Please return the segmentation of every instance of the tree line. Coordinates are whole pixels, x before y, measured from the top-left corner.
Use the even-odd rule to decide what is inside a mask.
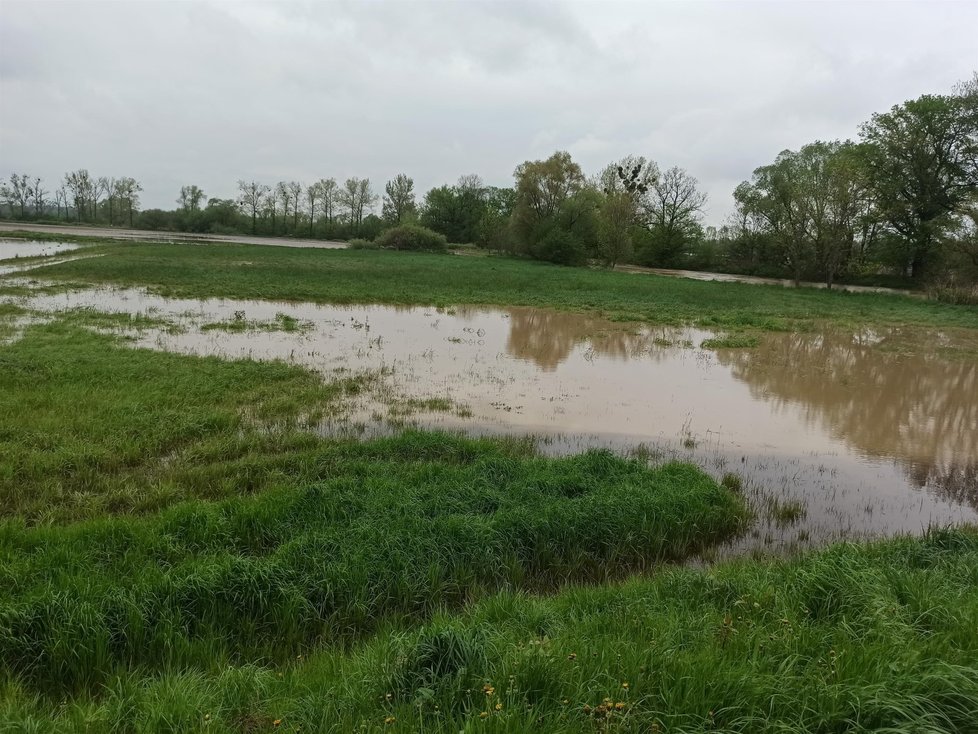
[[[805,280],[921,283],[927,280],[978,281],[978,78],[978,73],[946,95],[924,95],[876,115],[859,127],[857,140],[815,142],[782,153],[734,189],[736,213],[721,227],[703,226],[703,211],[707,198],[690,172],[636,155],[625,156],[589,177],[567,152],[559,151],[544,160],[525,161],[516,167],[512,187],[487,186],[477,175],[464,175],[454,184],[434,187],[417,200],[412,177],[399,173],[377,192],[368,178],[324,178],[314,182],[281,181],[273,186],[256,180],[239,180],[234,198],[208,197],[196,184],[181,187],[174,210],[138,210],[140,186],[133,178],[91,177],[85,169],[67,174],[53,195],[44,190],[40,179],[17,173],[0,190],[6,216],[22,219],[52,218],[162,230],[368,240],[393,227],[407,223],[425,226],[455,243],[471,243],[490,250],[572,265],[594,262],[725,271]]]

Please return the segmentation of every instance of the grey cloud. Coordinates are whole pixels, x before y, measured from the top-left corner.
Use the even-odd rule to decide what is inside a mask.
[[[707,220],[718,224],[732,208],[732,188],[783,149],[819,139],[855,137],[858,124],[875,112],[922,93],[944,91],[978,66],[973,30],[978,24],[978,6],[966,3],[563,3],[545,2],[149,3],[30,2],[7,0],[0,5],[0,176],[21,170],[43,176],[50,187],[67,170],[85,166],[96,174],[136,176],[144,185],[144,206],[172,206],[180,185],[195,182],[211,196],[233,196],[237,178],[279,179],[368,176],[379,184],[401,171],[413,176],[420,191],[475,171],[492,184],[508,185],[516,164],[566,147],[590,173],[629,152],[690,169],[710,195]]]

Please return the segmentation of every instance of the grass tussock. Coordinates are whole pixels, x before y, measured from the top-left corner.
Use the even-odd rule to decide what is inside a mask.
[[[978,531],[963,529],[931,532],[924,538],[894,540],[868,546],[844,544],[794,561],[738,562],[710,570],[674,569],[614,586],[571,588],[547,598],[509,590],[487,598],[460,615],[442,614],[414,630],[388,626],[367,642],[350,649],[300,653],[277,666],[240,665],[111,677],[100,696],[55,701],[35,695],[23,682],[7,681],[2,718],[33,731],[71,731],[123,724],[126,731],[238,732],[242,731],[397,732],[729,732],[733,733],[840,732],[954,733],[972,731],[978,713]]]
[[[736,334],[728,334],[704,340],[701,344],[701,348],[713,350],[724,349],[740,349],[753,348],[759,345],[759,338],[755,335],[738,333]]]
[[[236,311],[232,318],[224,321],[207,323],[201,327],[201,331],[224,331],[233,333],[252,332],[277,332],[292,333],[305,332],[313,328],[314,324],[309,321],[304,321],[284,313],[277,313],[273,319],[265,321],[247,319],[245,311]]]
[[[303,486],[267,491],[256,497],[180,505],[148,519],[118,518],[55,528],[28,528],[9,522],[0,529],[0,572],[6,593],[0,605],[0,662],[31,689],[55,694],[98,686],[118,667],[153,669],[212,666],[217,661],[280,663],[310,645],[357,639],[391,616],[420,620],[439,609],[456,607],[494,588],[545,589],[573,580],[600,581],[671,559],[683,558],[737,530],[745,516],[741,502],[693,466],[676,464],[655,469],[599,451],[564,459],[509,455],[492,442],[475,442],[443,435],[409,432],[392,439],[324,446],[315,457],[317,479]]]

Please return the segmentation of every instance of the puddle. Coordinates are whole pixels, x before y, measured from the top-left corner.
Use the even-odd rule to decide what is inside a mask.
[[[48,257],[77,249],[80,245],[76,243],[45,242],[26,240],[6,240],[0,239],[0,261],[32,257]]]
[[[186,327],[180,334],[149,330],[135,336],[139,345],[191,354],[285,360],[331,375],[368,370],[382,372],[384,395],[402,398],[451,400],[465,410],[416,414],[411,420],[426,426],[479,434],[538,435],[542,451],[560,454],[598,446],[660,459],[679,458],[694,461],[718,478],[731,471],[744,479],[745,492],[761,516],[751,532],[719,552],[786,551],[836,540],[921,531],[929,526],[978,521],[978,364],[972,359],[941,357],[950,346],[978,349],[975,332],[878,329],[797,334],[765,333],[756,349],[702,349],[701,342],[716,335],[709,331],[614,324],[593,317],[527,308],[452,308],[341,306],[224,300],[171,300],[136,289],[100,289],[16,299],[22,306],[47,311],[81,307],[174,319]],[[353,419],[368,435],[393,430],[383,419],[382,396],[374,395]],[[257,329],[213,328],[213,323],[256,323]],[[267,330],[295,321],[294,330]]]

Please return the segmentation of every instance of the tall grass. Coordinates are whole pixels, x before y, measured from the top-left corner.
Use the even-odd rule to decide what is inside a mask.
[[[346,303],[432,304],[437,305],[482,304],[541,306],[600,312],[613,318],[669,324],[694,323],[726,330],[749,328],[784,330],[807,327],[817,320],[847,324],[906,324],[978,327],[978,310],[898,295],[853,293],[701,281],[563,267],[506,258],[445,257],[377,251],[327,250],[236,245],[134,244],[99,246],[105,256],[71,261],[36,270],[38,277],[148,286],[164,294],[183,297],[228,297]]]
[[[440,615],[413,630],[389,625],[361,645],[310,653],[273,666],[243,665],[142,674],[129,671],[110,678],[101,694],[59,701],[37,696],[28,685],[8,679],[0,688],[0,717],[28,731],[229,732],[251,731],[554,732],[882,732],[959,734],[973,731],[978,717],[978,530],[935,531],[923,538],[894,540],[869,546],[843,544],[799,560],[731,563],[710,570],[674,569],[614,586],[570,588],[548,598],[508,590],[486,598],[461,615]]]
[[[118,668],[161,669],[189,666],[210,668],[218,661],[278,662],[318,642],[332,643],[358,638],[392,615],[417,620],[497,588],[551,588],[570,580],[600,581],[652,564],[682,557],[737,530],[744,513],[738,500],[694,467],[676,464],[653,470],[601,451],[564,459],[510,456],[490,442],[474,442],[442,435],[410,432],[394,438],[322,451],[317,458],[319,480],[306,486],[267,491],[256,497],[181,505],[149,519],[116,518],[57,528],[25,528],[9,522],[0,528],[0,657],[3,667],[39,691],[58,693],[97,685]]]

